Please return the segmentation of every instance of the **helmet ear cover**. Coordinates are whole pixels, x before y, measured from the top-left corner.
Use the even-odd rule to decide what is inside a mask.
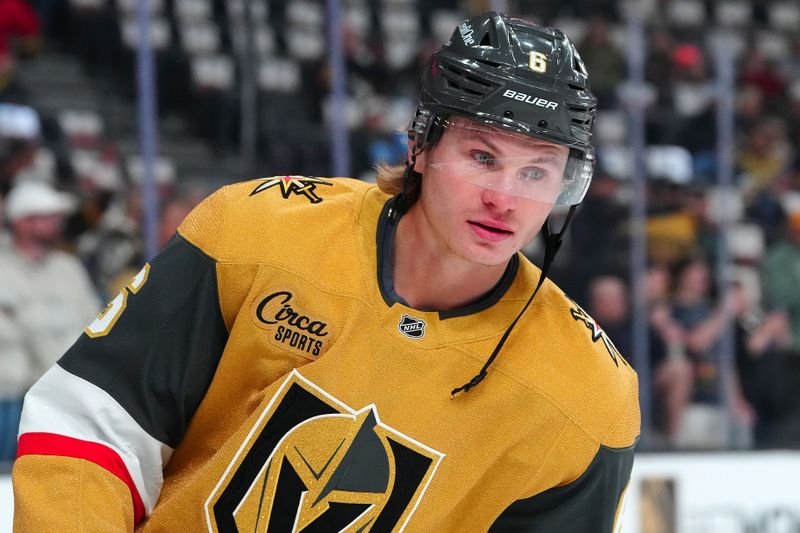
[[[444,130],[444,126],[449,115],[444,113],[438,113],[434,115],[429,109],[420,106],[416,111],[414,119],[408,131],[408,139],[416,143],[416,151],[420,153],[423,149],[432,147],[440,140]]]

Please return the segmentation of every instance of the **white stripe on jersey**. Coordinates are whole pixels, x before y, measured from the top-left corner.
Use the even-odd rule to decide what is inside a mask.
[[[116,452],[122,459],[138,491],[148,516],[151,512],[160,494],[163,482],[162,470],[171,456],[173,449],[149,435],[113,397],[95,385],[55,364],[29,391],[25,396],[19,434],[39,432],[52,433],[105,445]]]

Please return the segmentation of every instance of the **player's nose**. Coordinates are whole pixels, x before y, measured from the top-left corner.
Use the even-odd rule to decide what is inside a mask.
[[[482,202],[488,207],[504,212],[516,209],[518,202],[518,198],[515,196],[506,192],[492,188],[482,188],[481,195]]]

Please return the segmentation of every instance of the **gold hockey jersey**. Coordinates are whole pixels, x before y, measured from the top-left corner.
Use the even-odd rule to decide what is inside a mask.
[[[132,279],[53,368],[26,395],[14,478],[16,531],[260,531],[437,532],[466,531],[612,532],[628,480],[640,424],[636,375],[596,323],[552,283],[546,281],[478,387],[452,398],[450,391],[474,377],[537,285],[539,270],[518,253],[490,294],[464,308],[442,312],[409,308],[393,290],[391,264],[395,219],[391,200],[374,186],[353,180],[288,176],[244,182],[220,189],[189,215],[168,247]]]

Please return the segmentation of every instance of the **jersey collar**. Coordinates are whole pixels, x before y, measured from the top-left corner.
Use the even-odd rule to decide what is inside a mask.
[[[382,296],[387,306],[391,306],[397,303],[410,307],[395,290],[392,270],[393,258],[393,246],[397,225],[402,215],[397,209],[397,197],[393,197],[386,202],[379,216],[376,236],[378,285]],[[421,309],[419,311],[437,312],[440,319],[454,318],[478,313],[490,307],[499,301],[504,295],[513,282],[519,267],[519,257],[516,253],[511,259],[499,281],[486,293],[475,300],[459,308],[449,310]]]

